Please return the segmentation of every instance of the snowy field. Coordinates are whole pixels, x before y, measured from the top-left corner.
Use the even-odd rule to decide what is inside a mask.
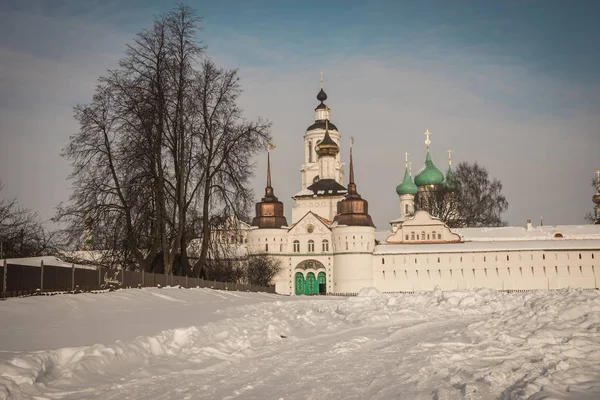
[[[563,291],[508,294],[485,290],[446,292],[437,291],[410,295],[382,295],[365,289],[357,298],[298,298],[264,294],[168,288],[164,289],[134,289],[98,294],[59,295],[50,297],[15,298],[0,302],[0,399],[424,399],[600,399],[600,295],[598,291]]]

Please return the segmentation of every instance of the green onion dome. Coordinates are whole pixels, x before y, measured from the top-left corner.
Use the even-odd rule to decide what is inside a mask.
[[[446,178],[443,183],[443,188],[447,191],[452,192],[456,191],[458,187],[455,179],[453,175],[453,172],[450,165],[447,172],[446,177]]]
[[[415,183],[418,187],[432,185],[441,185],[444,180],[444,176],[442,172],[434,165],[431,159],[430,153],[428,150],[425,163],[425,168],[415,176]]]
[[[416,185],[413,182],[408,170],[408,168],[406,168],[404,177],[403,182],[396,187],[396,191],[398,195],[408,195],[406,194],[414,195],[417,193],[418,189]]]

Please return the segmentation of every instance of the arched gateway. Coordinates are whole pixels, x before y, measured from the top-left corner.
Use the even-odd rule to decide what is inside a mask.
[[[316,260],[305,260],[298,264],[294,277],[295,287],[295,295],[311,295],[326,294],[326,279],[325,268],[323,264]]]

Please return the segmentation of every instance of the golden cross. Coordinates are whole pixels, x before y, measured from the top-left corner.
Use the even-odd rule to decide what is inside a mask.
[[[320,74],[320,86],[322,90],[323,88],[323,80],[324,72],[321,71]]]
[[[407,152],[404,153],[405,157],[405,164],[408,169],[408,157],[409,153]]]
[[[599,188],[598,190],[600,190],[600,170],[598,170],[596,171],[597,181]]]
[[[452,165],[452,161],[451,156],[452,150],[450,149],[446,152],[448,152],[448,161],[450,166]]]
[[[355,140],[353,136],[350,136],[350,146],[352,149],[354,141]]]
[[[427,129],[424,134],[426,135],[426,138],[425,143],[427,147],[428,150],[429,148],[429,144],[430,146],[431,142],[429,138],[429,137],[431,134],[431,132]]]
[[[412,162],[410,161],[408,162],[409,172],[409,173],[412,178]]]

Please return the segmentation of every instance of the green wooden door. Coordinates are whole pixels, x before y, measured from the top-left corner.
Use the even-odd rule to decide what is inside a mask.
[[[295,275],[295,293],[296,295],[300,295],[305,294],[305,288],[306,286],[304,278],[302,273],[298,271]]]
[[[314,273],[310,272],[307,274],[306,281],[305,290],[305,294],[311,295],[319,293],[318,292],[318,287],[316,283],[316,279]]]
[[[318,290],[317,290],[319,294],[326,294],[326,276],[325,272],[319,272],[318,275],[317,279],[318,285]]]

